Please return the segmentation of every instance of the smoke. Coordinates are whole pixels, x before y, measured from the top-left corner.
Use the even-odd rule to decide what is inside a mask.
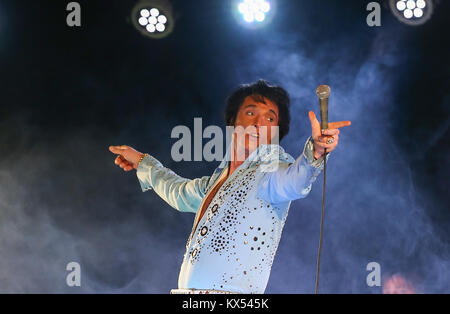
[[[412,158],[400,150],[394,130],[396,100],[396,88],[404,71],[401,42],[395,43],[395,38],[408,35],[392,28],[392,32],[380,32],[367,41],[349,44],[346,40],[334,40],[316,45],[314,54],[309,53],[310,47],[299,44],[308,35],[295,35],[273,36],[264,44],[270,49],[259,49],[243,62],[251,67],[240,66],[240,81],[253,81],[261,77],[284,87],[292,94],[292,131],[281,144],[295,157],[299,156],[304,142],[311,133],[306,111],[313,110],[318,111],[318,101],[313,93],[319,84],[328,84],[332,87],[329,110],[330,121],[351,120],[352,126],[341,129],[339,147],[329,158],[327,177],[324,241],[321,263],[320,291],[324,293],[382,293],[382,287],[369,287],[366,282],[368,262],[380,263],[383,280],[390,284],[389,276],[402,273],[416,287],[415,292],[434,293],[448,292],[450,263],[448,254],[450,247],[433,230],[433,226],[426,213],[426,206],[431,206],[432,201],[418,202],[422,198],[426,198],[423,191],[417,189],[413,182],[410,165]],[[271,293],[312,293],[314,289],[323,180],[322,176],[315,184],[308,198],[293,202],[266,292]],[[420,152],[432,146],[448,128],[448,121],[422,146]]]
[[[13,36],[16,47],[2,47],[8,54],[5,76],[11,78],[2,86],[5,102],[13,109],[8,115],[4,105],[0,109],[0,145],[2,156],[0,173],[0,293],[166,293],[177,286],[178,274],[194,215],[177,212],[161,200],[153,191],[142,193],[134,172],[125,174],[113,164],[114,157],[107,146],[126,144],[153,155],[181,176],[193,178],[211,174],[218,163],[176,163],[170,159],[170,130],[180,123],[192,128],[194,117],[204,117],[203,126],[220,123],[226,91],[237,85],[263,78],[286,88],[292,97],[290,134],[280,143],[293,157],[298,157],[310,132],[307,111],[317,109],[316,87],[320,84],[331,85],[329,121],[351,120],[353,125],[342,129],[339,148],[330,156],[327,175],[325,230],[322,257],[320,291],[332,293],[382,293],[382,287],[367,287],[366,280],[368,262],[380,263],[383,282],[399,274],[420,293],[448,292],[450,246],[436,231],[427,214],[434,203],[413,178],[412,160],[420,159],[420,153],[434,146],[448,130],[448,120],[426,141],[412,142],[413,156],[400,149],[394,125],[399,122],[395,109],[399,104],[397,89],[405,72],[405,42],[398,39],[415,34],[384,22],[380,30],[367,30],[346,16],[365,16],[364,8],[327,10],[330,21],[343,21],[340,28],[331,29],[314,23],[321,4],[303,1],[310,11],[304,10],[286,19],[298,21],[295,28],[282,26],[257,33],[229,25],[234,21],[213,18],[223,37],[211,31],[210,20],[180,18],[175,31],[166,41],[146,41],[130,27],[116,25],[118,32],[111,31],[111,16],[105,16],[92,28],[84,29],[83,37],[56,30],[41,42],[20,40],[20,33]],[[266,293],[313,293],[314,285],[323,180],[320,176],[307,199],[293,201],[268,285]],[[66,264],[77,261],[81,267],[81,287],[68,287]],[[188,17],[198,14],[196,7],[180,0],[180,10]],[[59,41],[68,37],[59,50],[43,45]],[[96,48],[99,36],[105,36],[104,47]],[[87,12],[104,12],[98,3]],[[280,5],[279,15],[294,11]],[[223,7],[213,7],[218,17],[223,16]],[[41,48],[32,54],[24,53],[34,46]],[[94,48],[94,53],[87,52],[86,41]],[[117,1],[116,6],[125,11],[124,2]],[[168,60],[156,68],[155,60]],[[47,20],[39,16],[38,26]],[[30,71],[29,80],[21,75]]]
[[[36,129],[23,117],[2,120],[0,142],[5,158],[0,169],[0,275],[0,292],[5,293],[144,293],[165,293],[176,286],[178,271],[184,251],[184,245],[193,219],[192,215],[181,216],[156,196],[141,192],[135,174],[124,175],[113,163],[114,157],[108,150],[108,145],[116,143],[120,138],[106,133],[100,128],[91,126],[86,130],[71,131],[56,139],[48,132]],[[69,287],[66,283],[66,264],[77,261],[81,267],[81,287]]]

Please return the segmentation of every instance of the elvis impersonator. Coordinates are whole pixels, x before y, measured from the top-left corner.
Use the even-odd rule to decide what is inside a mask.
[[[289,105],[290,101],[288,93],[282,87],[270,85],[262,79],[255,83],[242,85],[228,97],[225,113],[226,126],[243,127],[245,136],[238,136],[234,133],[225,157],[212,175],[194,179],[181,178],[149,154],[141,153],[126,145],[108,147],[111,152],[118,155],[114,162],[125,171],[137,170],[137,175],[142,191],[153,190],[172,207],[182,212],[190,212],[196,214],[191,234],[186,245],[186,249],[178,280],[178,289],[173,289],[170,293],[264,293],[291,202],[307,196],[313,183],[323,168],[325,148],[329,153],[337,147],[339,139],[339,128],[351,125],[350,121],[331,122],[328,129],[322,130],[314,112],[308,112],[313,135],[307,139],[301,154],[295,159],[280,146],[271,142],[275,135],[267,131],[265,144],[260,144],[260,128],[275,126],[280,140],[288,133],[290,120]],[[274,163],[278,164],[275,171],[263,171]],[[238,152],[244,152],[244,158],[235,158]]]

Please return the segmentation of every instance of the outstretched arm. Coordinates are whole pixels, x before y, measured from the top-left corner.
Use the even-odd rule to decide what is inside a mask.
[[[192,179],[183,178],[174,173],[173,171],[165,167],[156,159],[147,154],[137,168],[137,175],[143,192],[153,188],[158,195],[170,205],[179,211],[196,213],[205,194],[206,189],[210,176],[204,176],[200,178]]]
[[[295,162],[286,167],[281,163],[278,170],[273,172],[267,172],[263,178],[258,189],[258,196],[267,201],[274,204],[279,203],[286,202],[305,197],[309,194],[312,185],[323,168],[323,156],[317,160],[314,159],[314,148],[312,138],[308,138],[306,142],[302,153],[295,161]],[[330,157],[328,154],[326,158]]]
[[[118,155],[115,160],[116,164],[126,171],[136,169],[139,182],[143,192],[153,189],[159,196],[171,206],[179,211],[196,213],[205,194],[206,189],[210,176],[204,176],[200,178],[192,179],[182,178],[169,169],[165,167],[155,158],[147,154],[143,154],[126,145],[120,146],[110,146],[110,151]]]
[[[309,117],[311,123],[312,135],[307,141],[305,145],[302,153],[296,160],[296,161],[287,167],[282,167],[274,172],[268,172],[263,179],[259,188],[258,193],[260,197],[272,203],[280,203],[306,197],[309,193],[312,185],[323,168],[323,163],[325,148],[329,153],[337,147],[339,139],[339,128],[351,125],[350,121],[329,122],[329,129],[325,130],[320,130],[320,124],[314,113],[310,110]],[[328,161],[329,154],[326,157]]]

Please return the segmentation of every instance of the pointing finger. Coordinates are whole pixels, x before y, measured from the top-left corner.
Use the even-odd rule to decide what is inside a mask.
[[[118,146],[109,146],[109,150],[113,153],[116,154],[120,154],[128,147],[125,145],[122,145]]]
[[[334,122],[328,123],[328,128],[331,129],[337,129],[342,127],[349,126],[351,125],[351,121],[337,121],[339,122]]]

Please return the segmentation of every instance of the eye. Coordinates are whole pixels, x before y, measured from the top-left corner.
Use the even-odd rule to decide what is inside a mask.
[[[253,112],[251,111],[249,111],[245,114],[249,115],[253,115]]]
[[[275,117],[273,115],[269,115],[267,119],[268,119],[269,122],[274,122],[275,121]]]

